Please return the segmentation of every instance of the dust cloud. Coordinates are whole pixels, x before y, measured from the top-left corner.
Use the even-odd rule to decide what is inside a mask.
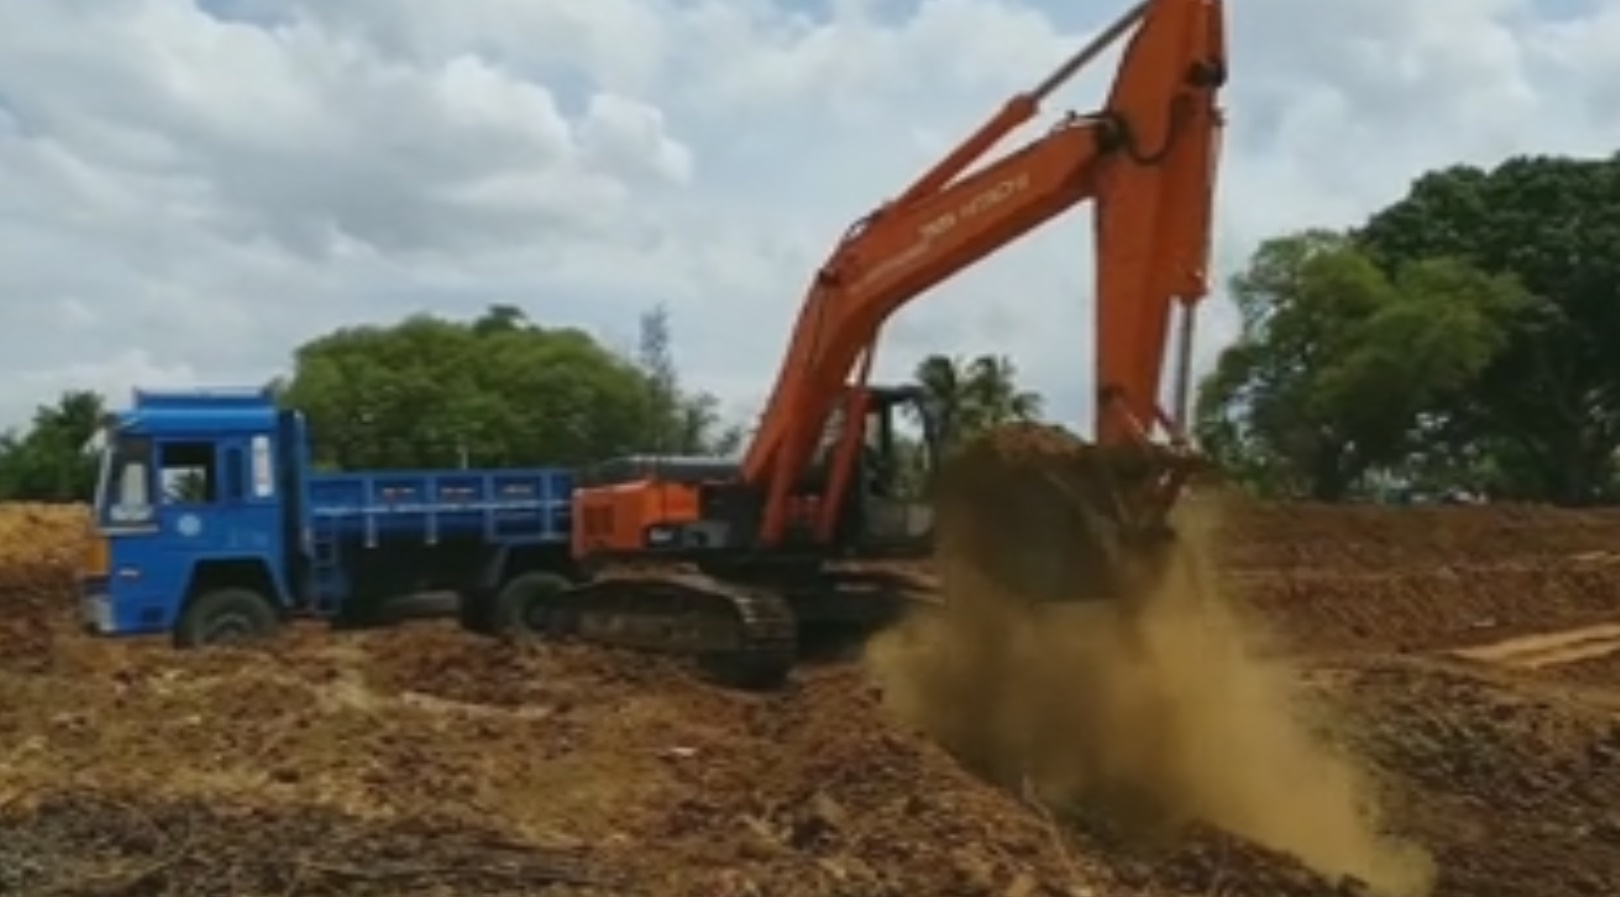
[[[1324,721],[1294,692],[1298,678],[1284,661],[1265,655],[1257,627],[1217,593],[1209,557],[1214,509],[1183,511],[1175,548],[1161,560],[1150,594],[1128,613],[1121,604],[1091,601],[1035,606],[1009,599],[986,572],[1001,562],[942,547],[938,561],[946,609],[910,619],[872,642],[867,658],[894,711],[989,779],[1024,790],[1051,808],[1137,839],[1174,832],[1181,823],[1198,822],[1294,856],[1324,876],[1357,878],[1375,893],[1392,897],[1423,897],[1433,889],[1434,864],[1423,851],[1383,835],[1375,785],[1361,764],[1319,734]]]

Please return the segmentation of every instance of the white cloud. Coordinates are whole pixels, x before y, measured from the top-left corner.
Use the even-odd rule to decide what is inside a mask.
[[[661,299],[672,304],[679,352],[691,378],[752,413],[768,387],[807,279],[846,225],[898,189],[1017,90],[1040,77],[1098,26],[1055,0],[823,0],[812,7],[765,0],[214,0],[200,7],[182,0],[0,0],[0,329],[0,422],[19,422],[57,389],[262,381],[283,368],[294,345],[340,324],[391,319],[422,310],[465,316],[492,302],[518,303],[540,321],[589,327],[617,345],[628,341],[638,311]],[[1619,6],[1566,0],[1361,0],[1353,5],[1250,0],[1230,5],[1233,74],[1216,258],[1224,275],[1266,234],[1310,224],[1346,224],[1398,196],[1424,168],[1527,151],[1607,153],[1620,144]],[[900,374],[928,351],[1008,350],[1062,413],[1088,409],[1090,236],[1084,208],[908,308],[885,335],[885,374]],[[1095,107],[1108,72],[1082,79],[1058,106]],[[1205,363],[1231,323],[1217,302],[1202,333]]]

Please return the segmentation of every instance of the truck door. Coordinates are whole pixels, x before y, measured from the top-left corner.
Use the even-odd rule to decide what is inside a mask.
[[[159,494],[158,525],[177,579],[186,580],[200,560],[260,561],[274,578],[282,539],[275,495],[267,489],[248,490],[250,460],[245,437],[208,440],[171,439],[159,443]],[[279,602],[281,595],[266,595],[270,600]]]
[[[167,553],[187,573],[195,560],[211,554],[223,544],[221,528],[216,518],[220,492],[219,444],[212,440],[167,439],[158,444],[158,523]]]

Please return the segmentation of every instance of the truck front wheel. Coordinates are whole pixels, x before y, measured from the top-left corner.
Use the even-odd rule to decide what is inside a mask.
[[[280,622],[275,609],[263,596],[251,590],[240,588],[222,588],[200,594],[191,601],[176,626],[174,634],[175,647],[185,649],[216,645],[233,645],[266,638],[274,634]]]
[[[572,587],[568,580],[555,574],[536,572],[517,576],[506,584],[495,597],[493,627],[500,636],[516,636],[562,637],[572,634],[574,628],[567,614],[550,599]]]

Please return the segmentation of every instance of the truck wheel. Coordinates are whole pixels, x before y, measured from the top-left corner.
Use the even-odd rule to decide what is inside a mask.
[[[177,648],[197,648],[212,645],[239,644],[268,637],[276,631],[280,622],[277,613],[268,600],[256,592],[241,588],[224,588],[203,593],[192,600],[176,625],[173,639]]]
[[[493,611],[495,633],[505,636],[527,636],[559,638],[572,634],[573,626],[568,613],[551,599],[573,587],[568,580],[555,574],[536,572],[521,575],[508,582],[496,596]]]

